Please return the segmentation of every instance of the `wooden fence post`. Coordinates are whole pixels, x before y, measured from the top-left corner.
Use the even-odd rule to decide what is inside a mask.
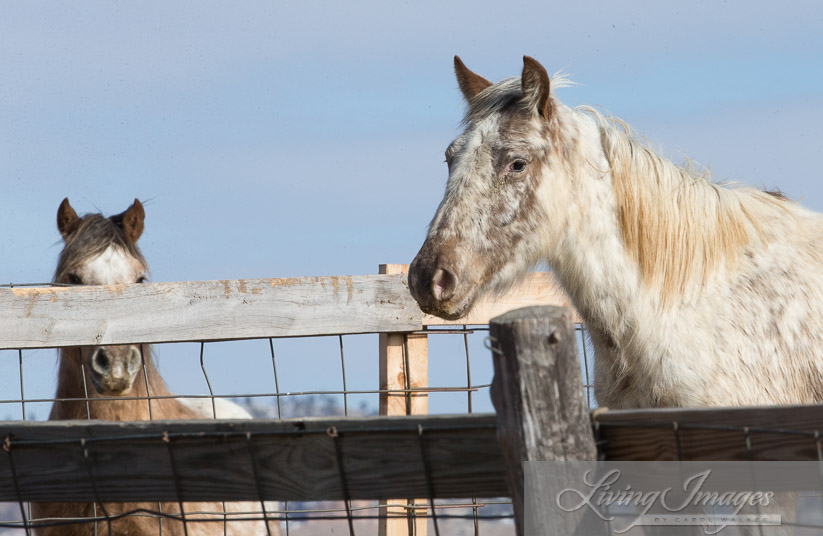
[[[380,333],[379,338],[379,385],[381,390],[404,390],[410,388],[428,387],[428,353],[427,336],[420,334],[390,333]],[[426,536],[427,519],[425,508],[421,517],[415,517],[416,510],[408,507],[417,504],[426,504],[428,499],[390,499],[379,503],[387,506],[384,513],[392,519],[379,519],[378,528],[378,536],[405,536],[409,535]],[[379,400],[379,415],[424,415],[428,413],[428,393],[381,393]],[[379,274],[408,274],[408,265],[385,264],[379,266]]]
[[[494,373],[491,394],[497,413],[497,434],[505,462],[508,482],[514,508],[518,535],[524,535],[524,482],[523,461],[580,461],[596,459],[596,448],[584,396],[574,327],[571,321],[572,313],[569,309],[552,306],[538,306],[514,310],[492,319],[490,325],[490,338],[493,350]]]

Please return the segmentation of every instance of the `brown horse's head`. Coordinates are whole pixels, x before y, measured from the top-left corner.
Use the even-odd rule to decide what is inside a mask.
[[[114,285],[145,282],[147,265],[136,244],[143,231],[144,208],[138,199],[123,213],[107,218],[99,214],[88,214],[80,218],[65,198],[58,209],[57,224],[65,244],[60,256],[54,280],[58,283],[84,285]],[[116,346],[90,346],[80,348],[79,354],[89,382],[100,395],[119,395],[129,393],[142,365],[142,353],[140,347],[135,345],[120,345]]]
[[[558,119],[566,111],[550,94],[550,80],[545,69],[535,60],[525,56],[522,76],[494,84],[467,69],[460,59],[455,56],[455,68],[459,85],[468,105],[464,131],[446,150],[449,178],[445,196],[431,223],[427,238],[410,267],[409,282],[411,291],[423,311],[453,320],[466,314],[478,296],[489,290],[502,289],[537,262],[551,228],[544,225],[549,217],[541,200],[549,189],[547,185],[558,166],[554,155],[564,149]],[[563,187],[551,187],[554,205],[563,203],[568,194]],[[552,215],[555,225],[563,223]]]

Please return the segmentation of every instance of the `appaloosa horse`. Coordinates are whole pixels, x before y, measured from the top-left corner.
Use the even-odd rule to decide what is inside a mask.
[[[189,419],[210,418],[214,415],[198,409],[196,404],[168,397],[169,392],[153,361],[150,345],[122,345],[61,348],[56,399],[50,415],[51,420],[74,419],[98,419],[116,421],[137,421],[155,419]],[[130,511],[158,511],[158,503],[108,503],[100,504],[68,503],[32,503],[33,519],[53,521],[68,518],[113,517],[111,521],[88,522],[39,529],[39,535],[90,536],[99,532],[140,536],[154,534],[211,536],[221,534],[280,534],[275,521],[267,528],[259,517],[260,503],[225,503],[229,521],[224,523],[224,506],[220,503],[183,503],[186,526],[180,521],[169,519],[161,519],[143,515],[120,516]],[[144,227],[144,208],[137,198],[124,213],[107,218],[99,214],[88,214],[80,219],[65,198],[58,210],[57,225],[65,243],[54,278],[54,282],[82,285],[118,285],[145,282],[148,266],[136,245]],[[249,414],[237,406],[233,413],[221,402],[217,408],[218,417],[249,418]],[[161,503],[162,513],[180,516],[179,503]],[[251,521],[230,521],[241,512]]]
[[[455,56],[457,80],[468,105],[464,131],[445,151],[450,178],[424,243],[409,269],[410,290],[424,311],[446,318],[461,318],[480,296],[507,288],[540,261],[548,263],[587,324],[595,347],[595,392],[599,405],[615,408],[671,406],[750,405],[823,402],[823,218],[778,194],[748,187],[712,183],[706,175],[671,163],[635,137],[625,124],[586,107],[571,109],[558,101],[552,89],[568,85],[562,76],[552,80],[536,60],[525,56],[522,76],[494,84],[471,71]]]

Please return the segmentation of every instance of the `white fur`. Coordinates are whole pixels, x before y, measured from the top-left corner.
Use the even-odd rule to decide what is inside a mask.
[[[213,406],[210,398],[187,398],[185,397],[176,399],[189,408],[207,418],[228,419],[253,419],[252,415],[241,406],[229,400],[221,398],[215,398]]]
[[[587,109],[572,110],[553,99],[553,115],[548,123],[537,117],[520,121],[516,129],[504,132],[501,110],[519,91],[519,78],[491,86],[471,101],[465,131],[452,146],[447,190],[416,263],[436,262],[452,271],[461,283],[450,302],[428,304],[436,314],[455,315],[478,295],[505,288],[542,260],[550,265],[589,327],[596,352],[595,391],[600,405],[616,407],[751,405],[823,402],[823,217],[789,201],[748,187],[715,185],[705,177],[674,166],[607,119]],[[529,171],[538,201],[527,211],[518,209],[525,188],[498,184],[500,164],[512,150],[526,151],[535,158]],[[415,292],[426,302],[425,281],[412,269]],[[640,208],[628,225],[623,219],[634,201]],[[512,232],[508,217],[521,229]]]
[[[590,325],[596,354],[595,389],[599,404],[614,407],[730,405],[823,402],[823,250],[817,237],[823,236],[823,218],[794,204],[786,203],[787,214],[778,217],[768,210],[756,215],[759,221],[770,228],[773,239],[762,243],[754,240],[733,264],[721,262],[702,284],[665,305],[658,290],[644,283],[637,265],[627,251],[616,223],[617,211],[609,170],[600,142],[599,125],[577,112],[567,111],[564,120],[576,122],[580,131],[577,176],[573,185],[567,176],[543,184],[540,203],[556,210],[558,203],[568,203],[567,221],[544,229],[542,250],[575,304]],[[754,228],[749,229],[752,236],[759,236]],[[558,187],[567,191],[558,197]]]
[[[145,273],[145,269],[140,261],[121,248],[110,245],[103,253],[85,263],[77,272],[85,284],[94,285],[109,285],[134,283],[141,276]]]

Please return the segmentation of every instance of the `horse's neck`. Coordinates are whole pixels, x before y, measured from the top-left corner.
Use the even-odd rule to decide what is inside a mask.
[[[171,400],[152,400],[150,408],[148,400],[94,400],[99,396],[88,380],[84,378],[81,362],[81,353],[79,348],[63,348],[60,352],[60,362],[56,397],[58,401],[54,403],[50,416],[51,420],[76,419],[94,419],[124,421],[147,420],[174,416],[169,408],[177,401]],[[143,344],[142,349],[145,359],[145,369],[141,369],[134,383],[132,390],[126,397],[167,396],[169,393],[151,358],[151,347]],[[59,401],[61,399],[79,399],[77,400]],[[148,372],[148,382],[144,371]]]
[[[617,224],[617,208],[611,182],[604,173],[610,165],[601,148],[599,130],[591,119],[573,112],[568,119],[579,122],[573,130],[578,133],[575,178],[578,188],[571,202],[578,205],[569,210],[570,218],[559,232],[548,240],[553,245],[547,252],[547,260],[577,309],[587,323],[593,334],[597,333],[610,345],[617,342],[626,335],[627,325],[631,320],[627,315],[633,314],[633,304],[642,290],[638,268],[626,250]]]

